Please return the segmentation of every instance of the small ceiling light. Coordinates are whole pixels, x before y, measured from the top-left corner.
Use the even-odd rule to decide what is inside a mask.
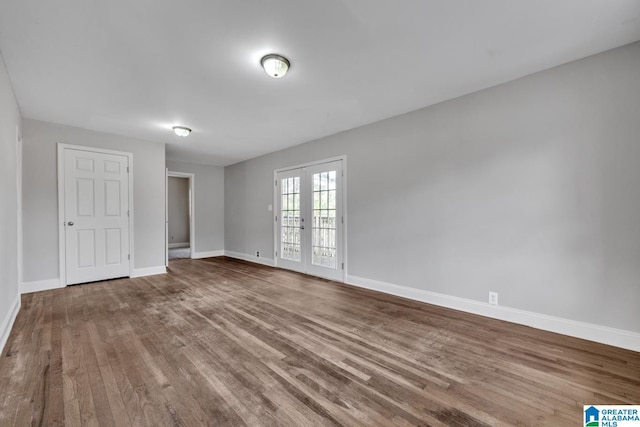
[[[183,137],[187,137],[191,132],[191,129],[186,127],[180,126],[173,126],[172,128],[174,132],[177,136]]]
[[[290,63],[288,59],[280,55],[274,54],[270,54],[265,56],[261,59],[261,64],[265,71],[268,75],[274,78],[280,78],[284,76],[287,72],[290,66]]]

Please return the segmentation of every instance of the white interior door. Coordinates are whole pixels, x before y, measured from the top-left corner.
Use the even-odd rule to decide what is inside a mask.
[[[343,164],[340,160],[277,173],[276,178],[277,197],[276,202],[277,207],[276,212],[277,240],[276,256],[277,266],[335,280],[343,280],[344,260],[344,237]]]
[[[130,274],[129,234],[129,180],[128,173],[129,161],[128,156],[64,148],[64,211],[66,284],[74,284],[127,276]]]

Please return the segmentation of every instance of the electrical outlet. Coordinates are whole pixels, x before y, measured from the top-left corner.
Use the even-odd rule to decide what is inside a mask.
[[[496,292],[491,292],[490,290],[489,295],[489,303],[493,305],[498,305],[498,293]]]
[[[258,251],[256,251],[256,257],[260,257],[260,252]]]

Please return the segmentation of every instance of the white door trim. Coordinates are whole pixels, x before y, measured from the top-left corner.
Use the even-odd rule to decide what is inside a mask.
[[[346,154],[341,156],[338,156],[316,161],[286,167],[277,169],[274,170],[274,183],[277,173],[286,171],[290,170],[303,168],[317,165],[342,160],[345,166],[347,158]],[[275,189],[274,192],[275,195]]]
[[[168,251],[169,247],[168,236],[168,177],[187,178],[189,185],[189,211],[190,237],[190,258],[194,259],[195,247],[195,173],[186,173],[167,170],[166,187],[166,197],[165,201],[166,209],[165,214],[166,234],[165,241],[166,245],[165,249],[166,259],[166,264],[168,267]]]
[[[129,263],[129,277],[134,277],[134,228],[133,165],[133,153],[125,152],[62,143],[58,143],[58,208],[59,242],[59,264],[60,286],[67,286],[66,271],[66,244],[64,220],[65,214],[65,188],[64,149],[70,149],[98,153],[118,155],[127,157],[129,167],[128,180],[129,192],[128,190],[129,206],[129,252],[130,256]]]
[[[344,222],[343,227],[342,250],[344,266],[342,274],[341,282],[345,283],[347,276],[348,263],[347,252],[347,226],[348,222],[347,213],[347,155],[342,155],[321,160],[275,169],[273,173],[273,180],[274,184],[273,191],[273,213],[272,217],[273,237],[273,252],[274,266],[278,268],[278,265],[276,253],[278,249],[278,237],[279,229],[277,225],[276,219],[279,194],[278,189],[276,185],[278,173],[332,162],[337,161],[342,161],[343,180],[342,181],[342,201]]]
[[[22,195],[22,188],[23,186],[22,181],[23,159],[23,148],[21,131],[18,125],[16,125],[16,174],[17,196],[17,257],[18,267],[17,271],[18,275],[18,283],[22,285],[23,277],[23,227],[22,214],[23,210],[22,203],[23,200]]]
[[[169,267],[169,257],[168,249],[169,242],[168,244],[169,239],[168,234],[168,184],[169,172],[168,168],[165,168],[165,267]]]

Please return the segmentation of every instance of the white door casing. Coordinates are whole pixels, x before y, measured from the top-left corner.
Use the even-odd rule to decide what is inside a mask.
[[[132,275],[131,245],[132,241],[131,182],[131,154],[59,144],[59,186],[62,230],[61,243],[61,279],[63,284],[75,284],[128,276]]]
[[[23,207],[22,190],[23,186],[22,181],[23,157],[23,148],[21,131],[18,125],[16,125],[16,174],[17,196],[17,245],[18,267],[18,283],[22,284],[23,278],[23,224],[22,217]]]
[[[275,172],[275,215],[274,219],[275,229],[275,263],[279,267],[340,281],[344,281],[345,267],[344,181],[343,177],[344,163],[343,158]]]

